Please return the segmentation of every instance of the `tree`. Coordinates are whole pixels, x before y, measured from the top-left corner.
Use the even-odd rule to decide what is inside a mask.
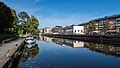
[[[23,25],[22,25],[22,29],[21,29],[23,31],[23,34],[27,34],[28,32],[27,32],[28,30],[27,30],[28,29],[28,23],[27,22],[30,17],[29,17],[29,15],[27,14],[27,12],[24,11],[20,12],[18,15],[21,20],[20,21],[22,22]],[[24,28],[23,28],[24,25]],[[24,31],[23,31],[24,30]]]
[[[17,24],[19,21],[19,19],[18,18],[15,10],[11,9],[12,15],[14,18],[13,27],[12,28],[12,32],[17,34],[18,32],[17,31],[18,29]]]
[[[39,29],[38,30],[39,22],[35,16],[31,15],[31,17],[28,17],[30,16],[26,13],[28,12],[23,12],[25,11],[21,12],[18,14],[18,15],[21,20],[19,21],[21,22],[23,22],[19,24],[19,32],[17,33],[22,34],[29,34],[27,33],[31,34],[35,34],[38,33]]]
[[[103,24],[104,29],[104,33],[107,32],[108,26],[109,26],[109,22],[107,21],[106,20]]]
[[[31,15],[31,18],[28,19],[28,31],[33,34],[38,33],[39,29],[38,31],[39,22],[35,16]]]
[[[14,17],[12,15],[11,9],[5,4],[2,2],[0,2],[0,33],[10,33],[10,31],[11,33],[10,28],[13,27]]]
[[[25,21],[26,21],[30,18],[28,14],[26,13],[28,12],[23,11],[18,14],[19,18]]]
[[[94,31],[95,30],[97,26],[95,21],[93,21],[89,23],[89,27],[90,31]]]

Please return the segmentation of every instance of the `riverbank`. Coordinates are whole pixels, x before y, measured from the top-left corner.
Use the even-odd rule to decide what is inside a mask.
[[[1,44],[0,49],[0,68],[1,68],[11,59],[11,55],[12,57],[16,51],[21,47],[22,47],[22,45],[24,42],[25,38],[19,38],[17,39],[4,44]]]
[[[10,39],[17,38],[17,35],[13,34],[0,34],[0,43],[4,41],[5,40]]]
[[[113,44],[120,44],[120,36],[118,35],[66,35],[52,34],[43,34],[43,36],[55,37],[60,38],[72,39],[76,40],[87,41],[92,42],[105,43],[110,44],[108,43]]]

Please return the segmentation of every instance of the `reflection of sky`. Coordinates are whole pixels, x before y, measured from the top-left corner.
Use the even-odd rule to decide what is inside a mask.
[[[120,58],[116,58],[112,56],[102,54],[102,53],[93,52],[90,50],[86,48],[74,48],[67,46],[61,46],[52,42],[37,41],[38,45],[40,49],[40,50],[36,57],[24,63],[22,63],[20,64],[21,68],[25,68],[25,66],[29,65],[33,68],[37,67],[40,68],[90,68],[88,67],[95,68],[119,68]]]

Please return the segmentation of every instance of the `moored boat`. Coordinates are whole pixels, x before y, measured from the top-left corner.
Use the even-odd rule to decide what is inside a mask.
[[[28,44],[32,44],[36,42],[36,40],[31,36],[30,36],[26,38],[25,42]]]

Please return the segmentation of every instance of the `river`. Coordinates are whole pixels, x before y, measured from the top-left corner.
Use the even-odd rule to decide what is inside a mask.
[[[23,54],[22,55],[20,59],[20,61],[17,67],[20,68],[120,68],[120,45],[113,45],[98,43],[100,44],[95,43],[87,42],[76,40],[65,39],[59,38],[41,37],[39,37],[37,41],[35,46],[31,48],[24,48]]]

